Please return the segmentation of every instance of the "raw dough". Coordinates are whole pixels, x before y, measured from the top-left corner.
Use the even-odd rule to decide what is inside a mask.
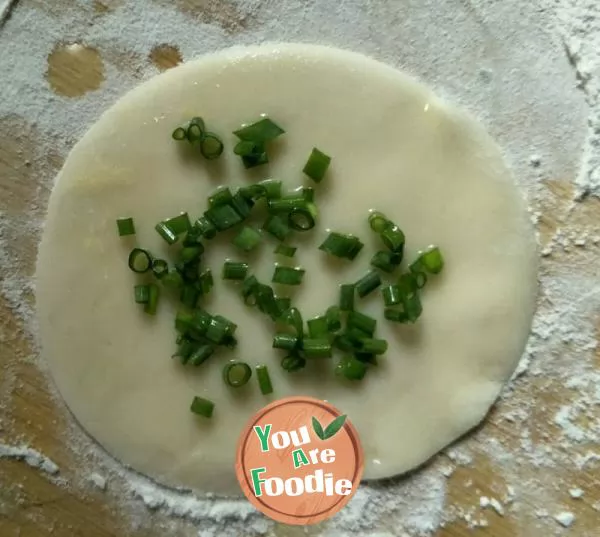
[[[277,397],[301,393],[327,399],[348,414],[360,433],[366,457],[365,479],[387,477],[412,469],[481,421],[516,365],[528,336],[536,291],[536,246],[525,206],[495,143],[472,118],[436,98],[428,89],[402,73],[361,55],[318,46],[271,45],[227,50],[172,69],[130,92],[102,116],[71,152],[53,190],[38,262],[37,298],[43,350],[60,391],[79,422],[111,455],[162,483],[221,493],[239,493],[233,463],[238,435],[251,415],[271,399],[261,395],[253,378],[247,388],[234,393],[220,379],[222,364],[230,357],[269,364]],[[218,281],[206,308],[238,322],[239,347],[233,354],[214,357],[200,368],[183,367],[169,358],[174,350],[173,307],[164,299],[156,318],[150,318],[133,302],[132,287],[138,279],[127,267],[127,255],[133,241],[117,237],[115,218],[130,215],[135,218],[138,244],[165,256],[168,248],[153,229],[156,222],[185,210],[196,216],[203,210],[207,194],[220,183],[236,186],[269,176],[285,179],[291,189],[306,180],[300,171],[313,145],[334,156],[328,178],[316,188],[322,218],[312,234],[292,240],[300,246],[296,259],[308,272],[294,299],[306,318],[319,314],[337,300],[339,282],[355,282],[367,269],[369,260],[379,243],[365,222],[369,208],[383,210],[405,230],[408,240],[407,258],[433,242],[445,252],[446,268],[424,290],[424,315],[414,327],[395,326],[383,321],[379,293],[359,302],[359,309],[379,316],[378,333],[391,343],[384,364],[371,370],[365,381],[348,387],[314,366],[294,376],[279,370],[280,353],[271,349],[272,326],[263,315],[242,306],[236,286],[219,279],[224,257],[241,258],[225,244],[212,244],[207,257]],[[272,164],[247,173],[231,150],[235,127],[258,118],[265,112],[288,130],[272,150]],[[221,160],[210,163],[191,157],[169,137],[174,127],[195,115],[202,115],[211,129],[223,135],[227,148]],[[316,248],[328,228],[358,234],[368,245],[354,263],[333,263]],[[274,244],[268,241],[251,261],[260,278],[271,281]],[[187,410],[194,394],[216,401],[213,420],[201,419]]]

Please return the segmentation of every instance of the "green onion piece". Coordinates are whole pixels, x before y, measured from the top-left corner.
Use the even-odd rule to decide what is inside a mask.
[[[239,156],[244,157],[251,156],[259,152],[260,152],[260,146],[251,141],[245,141],[243,140],[239,142],[234,146],[234,153]]]
[[[314,200],[314,188],[310,187],[302,187],[300,191],[303,198],[305,200],[308,202],[313,202]]]
[[[380,251],[375,253],[370,262],[371,265],[387,273],[391,273],[398,267],[402,260],[402,254],[386,251]]]
[[[182,364],[185,365],[188,361],[191,355],[197,347],[197,342],[195,342],[185,338],[181,338],[183,339],[178,343],[178,347],[175,353],[171,358],[179,357]]]
[[[277,215],[270,215],[265,222],[262,227],[262,229],[276,238],[281,241],[285,240],[287,236],[292,232],[286,220]]]
[[[192,227],[185,235],[182,244],[185,247],[191,247],[200,245],[203,247],[201,240],[201,235],[196,227]]]
[[[256,303],[260,311],[270,316],[272,320],[278,319],[281,313],[279,309],[278,303],[273,290],[269,285],[258,284],[255,291]]]
[[[338,331],[341,327],[341,314],[340,307],[336,306],[332,306],[327,309],[325,316],[327,327],[328,332],[331,333]]]
[[[287,297],[276,297],[276,301],[280,312],[283,313],[290,309],[291,305],[291,298]]]
[[[250,305],[254,305],[256,302],[256,290],[260,284],[255,276],[251,275],[245,279],[242,284],[241,293],[244,299],[245,304]]]
[[[161,259],[154,259],[152,262],[152,271],[154,275],[157,279],[160,279],[169,272],[167,260]]]
[[[415,274],[414,272],[414,277],[417,288],[420,289],[424,288],[428,280],[428,275],[424,272],[416,272]]]
[[[170,271],[161,278],[161,282],[165,287],[173,289],[180,289],[184,284],[183,278],[179,272],[175,270]]]
[[[146,250],[138,248],[131,249],[128,259],[128,265],[131,270],[136,273],[144,273],[151,269],[152,263],[152,258],[149,252]]]
[[[250,155],[242,157],[242,161],[245,168],[249,169],[268,163],[269,161],[267,153],[263,150],[264,151],[254,153]]]
[[[385,306],[393,306],[401,303],[402,299],[402,294],[401,296],[400,288],[396,285],[390,285],[382,288],[382,294]]]
[[[252,373],[250,366],[244,362],[232,361],[224,366],[223,371],[223,379],[228,386],[236,388],[240,387],[246,384],[251,377]]]
[[[358,329],[369,337],[372,337],[375,332],[376,326],[376,319],[357,311],[352,311],[348,313],[347,319],[347,323],[348,327]]]
[[[233,134],[243,141],[250,141],[259,144],[263,144],[276,138],[286,132],[269,118],[264,118],[252,124],[243,126],[234,132]]]
[[[285,196],[287,197],[272,198],[268,200],[268,209],[271,214],[288,213],[290,212],[298,206],[306,203],[303,197],[299,196]]]
[[[308,358],[328,358],[332,356],[332,346],[327,338],[304,338],[302,343],[304,355]]]
[[[204,131],[203,125],[196,123],[190,123],[187,129],[187,133],[186,133],[188,141],[192,144],[199,142],[203,139]]]
[[[409,321],[413,324],[419,318],[422,312],[422,306],[418,292],[415,292],[410,295],[404,297],[403,303],[404,311],[406,314]]]
[[[296,336],[300,339],[304,337],[303,328],[303,322],[302,317],[298,309],[294,307],[291,307],[282,314],[281,318],[281,322],[292,327],[295,331]]]
[[[268,199],[274,199],[281,198],[282,194],[282,181],[277,180],[273,179],[267,179],[262,181],[257,184],[263,188],[264,193],[264,197]]]
[[[440,273],[444,265],[444,261],[443,257],[439,248],[432,245],[429,249],[424,252],[421,252],[417,261],[422,269],[432,274],[436,274]],[[413,264],[410,268],[412,269]]]
[[[193,400],[190,409],[193,413],[207,418],[211,418],[213,414],[214,408],[214,403],[207,399],[200,397],[195,396]]]
[[[371,270],[367,274],[357,281],[355,285],[358,296],[362,298],[363,297],[369,294],[381,285],[381,278],[377,272]]]
[[[238,188],[238,193],[247,199],[251,199],[251,200],[255,201],[262,198],[266,196],[266,188],[259,183],[255,184],[244,187]]]
[[[213,354],[215,350],[213,345],[209,344],[201,344],[190,356],[188,360],[188,364],[195,366],[199,366],[203,363]]]
[[[181,303],[188,307],[192,308],[195,307],[197,302],[200,295],[200,291],[193,285],[189,284],[184,286],[181,290],[180,295],[180,299]]]
[[[335,232],[331,232],[325,240],[319,247],[319,249],[334,256],[351,260],[355,259],[355,258],[364,246],[360,239],[352,235],[343,234]]]
[[[191,229],[191,224],[187,211],[177,216],[167,219],[162,222],[172,233],[176,235],[180,235],[187,232]]]
[[[380,212],[372,211],[369,216],[368,221],[371,228],[375,233],[381,234],[386,228],[390,223],[386,216]]]
[[[120,218],[116,220],[118,231],[119,236],[126,236],[135,234],[135,227],[133,218],[129,217],[127,218]]]
[[[204,213],[204,217],[214,225],[218,231],[223,231],[230,228],[243,221],[243,217],[238,213],[232,205],[226,204],[225,205],[221,205],[210,208]]]
[[[193,329],[199,334],[203,336],[208,330],[213,320],[213,316],[208,313],[200,308],[198,308],[193,312],[192,325]]]
[[[398,323],[408,323],[408,315],[403,311],[398,309],[390,308],[386,308],[384,311],[384,318],[387,320]]]
[[[185,128],[181,127],[177,127],[172,133],[172,138],[177,141],[181,141],[186,139],[187,137],[187,132]]]
[[[184,334],[190,330],[194,321],[194,316],[190,313],[183,311],[178,311],[176,315],[175,322],[175,327],[178,332]]]
[[[223,343],[228,335],[232,335],[232,328],[229,321],[219,316],[215,316],[211,318],[204,336],[210,341],[218,345]]]
[[[254,200],[246,198],[243,194],[238,191],[233,197],[231,201],[231,204],[238,214],[244,219],[248,218],[254,205]]]
[[[331,157],[330,157],[318,149],[314,147],[303,169],[303,173],[309,177],[314,181],[318,183],[322,181],[331,161]]]
[[[229,204],[232,200],[233,196],[230,190],[227,186],[222,186],[217,188],[213,193],[209,195],[208,199],[208,203],[209,207],[212,207]]]
[[[222,154],[224,149],[224,145],[222,141],[219,136],[214,133],[210,132],[206,132],[204,136],[200,142],[200,151],[202,156],[208,160],[213,160],[218,158]]]
[[[361,361],[351,356],[350,356],[340,360],[336,367],[336,374],[350,380],[361,380],[365,377],[367,370],[367,365]]]
[[[134,298],[136,303],[140,304],[144,304],[148,302],[149,298],[150,291],[149,290],[148,285],[135,285],[134,288]]]
[[[282,266],[276,266],[272,279],[272,282],[285,285],[300,285],[302,282],[305,273],[304,269]]]
[[[380,339],[363,339],[361,342],[361,353],[371,354],[378,355],[384,354],[388,348],[388,344],[386,340]]]
[[[279,333],[274,336],[273,341],[272,347],[277,349],[281,349],[291,351],[298,347],[299,338],[295,336],[285,333]]]
[[[209,240],[215,237],[217,233],[217,229],[214,225],[209,219],[202,215],[194,224],[194,229],[206,239]]]
[[[240,231],[234,238],[232,242],[235,246],[246,252],[250,251],[257,247],[261,241],[261,234],[257,230],[252,227],[248,226],[244,226]]]
[[[318,214],[317,206],[310,202],[305,201],[301,204],[298,204],[288,215],[288,223],[291,228],[297,231],[307,231],[311,229],[315,226],[315,220]]]
[[[294,352],[287,356],[282,359],[281,363],[281,367],[288,372],[292,373],[300,370],[304,368],[306,364],[306,359]]]
[[[214,285],[214,281],[211,269],[207,269],[199,274],[198,281],[198,286],[199,290],[202,295],[206,295],[210,292]]]
[[[338,334],[340,335],[336,335],[333,341],[333,345],[340,350],[347,352],[351,352],[355,350],[355,345],[352,339],[348,335],[342,334]]]
[[[148,286],[148,300],[144,306],[144,311],[150,315],[155,315],[157,310],[159,299],[159,287],[153,283],[149,283]]]
[[[389,223],[381,233],[380,236],[383,242],[387,248],[393,252],[402,254],[405,243],[405,235],[399,227],[392,223]]]
[[[173,233],[166,225],[164,222],[159,222],[155,227],[155,229],[164,240],[170,245],[174,244],[178,239],[177,234]]]
[[[326,317],[322,316],[313,318],[307,321],[308,333],[310,338],[316,339],[321,338],[326,338],[329,333]]]
[[[186,264],[194,262],[200,259],[201,255],[205,248],[198,246],[193,246],[191,247],[185,247],[180,251],[179,258],[182,263]]]
[[[226,261],[223,266],[222,279],[227,280],[245,280],[249,267],[247,263]]]
[[[281,255],[287,257],[294,257],[295,254],[298,248],[283,244],[279,244],[276,248],[275,250],[275,254]]]
[[[415,292],[418,288],[417,281],[414,273],[406,273],[401,275],[398,279],[397,285],[399,289],[400,295],[403,297],[411,294]]]
[[[340,287],[340,301],[339,306],[341,311],[352,311],[354,308],[355,290],[355,286],[352,284],[342,284]]]
[[[261,393],[264,395],[272,394],[273,390],[272,383],[270,377],[267,366],[262,364],[255,367],[256,371],[257,379]]]
[[[370,334],[362,330],[357,327],[352,326],[348,326],[344,332],[344,336],[351,342],[354,349],[356,350],[361,348],[362,342],[365,339],[372,337],[373,334]]]

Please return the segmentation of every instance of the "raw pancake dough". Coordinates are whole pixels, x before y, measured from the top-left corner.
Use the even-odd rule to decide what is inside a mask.
[[[102,116],[70,153],[53,191],[37,266],[37,298],[43,350],[62,395],[79,422],[106,450],[127,465],[165,484],[227,494],[240,492],[233,470],[237,437],[252,414],[272,399],[261,395],[254,379],[242,390],[231,390],[221,380],[222,365],[230,358],[269,364],[276,398],[298,394],[327,399],[348,415],[360,433],[365,453],[367,479],[392,476],[414,468],[482,420],[521,357],[529,331],[536,294],[536,247],[526,208],[495,143],[471,117],[436,98],[427,88],[399,71],[358,54],[318,46],[272,45],[227,50],[172,69],[131,91]],[[431,278],[423,294],[424,316],[413,326],[397,326],[383,320],[380,293],[356,302],[359,309],[378,317],[378,334],[391,344],[386,357],[362,382],[346,385],[332,375],[333,361],[321,361],[292,376],[278,366],[282,353],[271,349],[272,323],[263,315],[242,305],[237,285],[219,280],[224,258],[244,259],[224,241],[211,243],[206,257],[217,282],[206,308],[238,322],[239,345],[235,352],[216,355],[200,368],[184,367],[170,357],[174,350],[173,306],[164,293],[156,319],[146,315],[133,301],[132,286],[141,279],[127,269],[128,250],[136,243],[162,257],[170,250],[154,230],[154,223],[185,210],[195,217],[204,210],[207,194],[221,183],[234,187],[270,176],[284,180],[290,188],[309,182],[301,170],[313,145],[334,157],[327,179],[315,188],[321,216],[316,230],[289,241],[300,246],[295,261],[307,269],[304,283],[293,295],[305,319],[320,314],[338,299],[338,283],[355,281],[367,271],[369,258],[380,245],[365,221],[370,208],[380,209],[400,225],[407,235],[407,260],[433,242],[445,252],[446,266],[441,276]],[[247,172],[232,152],[233,129],[266,113],[288,131],[271,148],[271,164]],[[195,115],[203,115],[209,128],[223,136],[227,149],[219,161],[206,162],[170,139],[173,128]],[[316,248],[328,228],[357,234],[367,245],[354,263],[333,261]],[[260,280],[271,281],[274,243],[267,240],[249,262]],[[188,409],[194,394],[215,400],[216,408],[212,421],[195,416]],[[118,238],[114,219],[133,215],[137,230],[136,240]]]

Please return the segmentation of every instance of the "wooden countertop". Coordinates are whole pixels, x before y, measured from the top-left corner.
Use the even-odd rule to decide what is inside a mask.
[[[36,353],[19,317],[0,293],[0,442],[17,445],[22,439],[57,463],[60,468],[60,478],[69,484],[55,483],[47,474],[16,460],[0,459],[0,536],[39,537],[51,533],[57,537],[83,536],[87,537],[193,535],[193,525],[183,522],[176,528],[169,526],[165,515],[142,508],[146,521],[134,530],[122,512],[118,496],[89,486],[77,470],[88,457],[69,448],[69,432],[74,423],[61,404],[52,394],[46,378],[29,357]],[[516,484],[507,482],[503,470],[488,457],[477,432],[465,442],[476,458],[467,466],[458,465],[447,480],[447,511],[473,513],[473,519],[485,518],[489,526],[470,530],[468,518],[461,515],[435,533],[435,537],[464,537],[473,535],[503,537],[543,537],[549,532],[541,525],[536,511],[543,508],[535,491],[521,491],[518,512],[511,511],[507,487]],[[36,129],[18,117],[0,118],[0,210],[13,215],[30,211],[39,216],[43,213],[49,192],[36,180],[42,171],[59,171],[63,158],[49,149],[42,159],[35,157]],[[576,472],[559,466],[541,469],[525,465],[517,470],[520,484],[533,478],[547,484],[551,492],[554,483],[567,483],[584,491],[582,500],[570,499],[565,489],[555,490],[556,504],[576,514],[576,523],[567,533],[574,536],[600,535],[600,513],[592,507],[600,501],[600,472],[598,466],[585,472]],[[102,52],[84,47],[74,50],[58,44],[48,59],[48,91],[74,98],[101,87],[104,76]],[[572,178],[545,182],[547,203],[535,208],[542,213],[538,226],[543,244],[548,240],[559,224],[565,228],[598,221],[600,202],[590,197],[565,219],[566,207],[573,195]],[[511,404],[536,396],[540,403],[534,411],[535,435],[551,437],[557,433],[551,418],[559,405],[568,398],[562,386],[535,377],[516,384]],[[0,280],[15,274],[32,275],[38,237],[23,236],[9,243],[10,253],[21,259],[17,267],[1,267]],[[490,432],[509,450],[517,448],[521,439],[519,426],[500,417],[507,403],[501,402],[486,421],[482,430]],[[164,43],[148,52],[148,60],[161,69],[171,68],[182,60],[176,47]],[[506,510],[503,516],[490,509],[478,509],[481,495],[503,500]],[[220,16],[211,3],[197,0],[177,0],[191,12],[207,8],[211,17]],[[24,5],[57,11],[73,2],[66,0],[42,6],[42,0],[22,0]],[[94,8],[99,15],[121,2],[116,0],[94,0]],[[33,309],[33,299],[29,290],[22,294],[23,308]],[[432,463],[447,467],[451,462],[446,455],[441,455]],[[300,531],[279,529],[277,535],[302,535]],[[127,57],[119,59],[122,69],[128,69]],[[230,12],[222,17],[235,17]],[[542,270],[549,270],[544,262]]]

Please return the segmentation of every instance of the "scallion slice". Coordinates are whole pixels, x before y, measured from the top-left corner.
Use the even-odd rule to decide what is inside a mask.
[[[302,316],[297,308],[291,307],[282,314],[281,318],[281,322],[287,325],[292,327],[295,331],[296,336],[300,339],[304,336]]]
[[[255,366],[256,371],[257,379],[261,393],[264,395],[272,394],[273,390],[272,383],[270,377],[267,366],[263,364]]]
[[[206,132],[200,141],[200,151],[203,157],[209,160],[213,160],[218,158],[222,154],[224,149],[224,145],[222,141],[219,136],[214,133],[210,132]]]
[[[323,243],[319,247],[319,249],[334,256],[351,260],[354,260],[363,247],[363,243],[356,237],[352,235],[330,232],[330,233]]]
[[[131,250],[128,259],[128,265],[131,270],[136,273],[144,273],[150,270],[152,265],[152,257],[148,251],[140,248],[135,248]]]
[[[285,285],[300,285],[302,282],[305,273],[304,269],[293,267],[280,266],[276,266],[272,279],[272,282]]]
[[[339,306],[332,306],[327,309],[325,316],[328,331],[331,333],[338,331],[341,327],[341,312]]]
[[[187,136],[187,132],[185,128],[181,127],[177,127],[172,133],[172,138],[177,141],[181,141],[186,140]]]
[[[281,244],[277,246],[275,250],[275,254],[276,254],[287,257],[294,257],[295,254],[298,248],[283,244]]]
[[[267,154],[262,145],[257,147],[257,152],[242,157],[242,161],[245,168],[249,169],[268,163],[269,161]]]
[[[328,358],[332,356],[332,346],[328,338],[304,338],[302,344],[303,351],[306,358]]]
[[[342,284],[340,287],[340,303],[339,301],[340,310],[346,312],[354,310],[355,286],[352,284]]]
[[[195,223],[193,227],[205,239],[209,240],[215,237],[217,233],[217,229],[213,223],[209,219],[202,215]]]
[[[234,147],[234,153],[239,156],[243,157],[250,156],[259,152],[259,147],[254,142],[250,141],[246,141],[242,140],[237,143]]]
[[[396,285],[390,285],[382,288],[382,294],[385,306],[387,307],[396,305],[401,303],[402,299],[402,294],[401,296],[400,288]]]
[[[388,224],[380,234],[381,239],[388,249],[396,253],[402,253],[404,248],[405,242],[405,236],[401,229],[396,225],[392,223],[388,223]]]
[[[198,277],[197,287],[202,295],[206,295],[210,292],[214,285],[214,280],[211,269],[209,268],[199,274]]]
[[[403,257],[401,253],[396,253],[388,251],[380,251],[375,253],[370,262],[371,265],[383,271],[388,273],[392,273],[400,264]]]
[[[281,314],[277,300],[275,297],[273,289],[269,285],[259,284],[258,285],[255,290],[256,304],[260,311],[270,316],[272,320],[276,320]]]
[[[172,289],[179,289],[183,287],[184,283],[183,279],[180,273],[176,270],[171,270],[161,278],[161,283],[166,287]]]
[[[148,285],[135,285],[134,288],[134,298],[136,303],[141,304],[145,304],[148,302],[150,293],[149,290]]]
[[[196,306],[200,293],[196,286],[192,284],[187,284],[182,287],[180,293],[180,302],[184,305],[190,308],[194,308]]]
[[[204,217],[214,225],[218,231],[223,231],[230,228],[243,221],[243,217],[238,213],[232,205],[228,204],[225,204],[209,208],[204,214]]]
[[[314,182],[320,183],[324,177],[331,161],[331,157],[314,147],[303,169],[303,173],[310,177]]]
[[[172,233],[176,235],[180,235],[187,232],[191,229],[191,223],[187,212],[184,212],[176,216],[167,219],[162,222]]]
[[[298,371],[302,369],[306,366],[306,359],[301,356],[295,352],[292,353],[283,358],[281,362],[281,367],[288,372],[292,373]]]
[[[408,315],[402,310],[397,309],[393,308],[385,308],[384,311],[384,318],[387,320],[398,323],[408,323]]]
[[[377,339],[370,338],[361,340],[361,353],[371,354],[378,355],[384,354],[388,349],[388,345],[387,341],[382,339]]]
[[[325,338],[328,336],[329,332],[327,320],[325,316],[321,316],[308,320],[307,323],[309,337],[314,339]]]
[[[373,336],[375,332],[377,320],[367,315],[357,311],[352,311],[348,314],[346,324],[347,322],[348,327],[358,329],[369,337]]]
[[[419,253],[419,257],[414,263],[410,265],[410,270],[416,272],[425,271],[432,274],[436,274],[440,273],[444,265],[444,260],[439,248],[435,246],[431,246],[428,250]]]
[[[209,195],[208,199],[208,203],[209,207],[212,207],[229,204],[232,200],[233,196],[230,190],[227,186],[221,186]]]
[[[160,294],[159,287],[153,283],[149,283],[148,286],[148,300],[144,306],[144,311],[151,315],[155,315],[157,310],[159,299]]]
[[[369,294],[381,285],[381,278],[377,272],[371,270],[355,283],[356,290],[359,297],[363,297]]]
[[[380,212],[376,211],[372,211],[369,216],[368,221],[371,228],[375,233],[381,234],[386,228],[390,223],[386,216]]]
[[[192,353],[189,357],[188,362],[191,365],[198,367],[214,354],[215,350],[214,345],[205,343],[207,344],[200,344]]]
[[[281,241],[285,240],[287,236],[292,232],[286,220],[278,215],[270,215],[265,222],[262,227],[263,230],[270,234],[274,237]]]
[[[276,300],[279,310],[282,314],[288,310],[291,306],[291,298],[287,297],[276,297]]]
[[[293,335],[285,333],[278,333],[274,336],[272,344],[273,348],[286,350],[291,351],[298,348],[299,338]]]
[[[182,263],[186,264],[194,262],[200,259],[200,257],[204,250],[204,248],[200,246],[192,246],[188,247],[185,247],[180,251],[179,258]]]
[[[348,356],[341,360],[336,367],[336,374],[344,377],[349,380],[361,380],[365,377],[367,370],[367,365],[361,361],[352,356]]]
[[[247,263],[227,261],[223,264],[222,279],[227,280],[245,280],[249,267]]]
[[[170,245],[174,244],[178,240],[178,236],[163,222],[159,222],[155,227],[155,229],[164,240]]]
[[[285,130],[280,127],[270,119],[266,117],[258,121],[249,125],[242,126],[240,129],[236,130],[233,134],[243,141],[249,141],[259,145],[271,141],[285,133]]]
[[[303,203],[299,203],[288,213],[288,225],[293,229],[297,231],[307,231],[315,227],[315,222],[318,212],[316,205],[314,203],[303,200]]]
[[[240,216],[244,219],[248,218],[254,205],[254,201],[252,199],[246,198],[243,194],[238,191],[233,197],[231,201],[232,206]]]
[[[282,181],[277,180],[273,179],[266,179],[257,183],[263,189],[264,195],[267,199],[274,199],[281,198],[282,194]]]
[[[193,413],[207,418],[211,418],[213,414],[214,408],[214,403],[207,399],[200,397],[196,396],[193,400],[190,409]]]
[[[261,240],[261,234],[257,230],[252,227],[248,226],[244,226],[240,231],[234,238],[231,243],[245,252],[249,252],[255,248],[260,244]]]
[[[120,218],[116,220],[118,231],[119,236],[126,236],[135,234],[135,227],[133,218],[129,217],[127,218]]]
[[[250,379],[252,375],[252,371],[249,365],[244,362],[236,361],[231,361],[223,367],[223,378],[226,384],[231,387],[238,388],[246,384]]]
[[[161,279],[165,275],[167,274],[169,270],[167,261],[163,259],[154,259],[152,262],[152,271],[154,275],[157,279]]]

